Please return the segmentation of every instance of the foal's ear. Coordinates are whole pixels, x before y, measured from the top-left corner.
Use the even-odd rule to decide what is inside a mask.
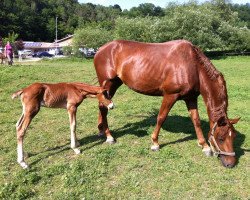
[[[233,119],[229,119],[229,121],[231,124],[235,124],[239,122],[237,121],[239,121],[241,117],[240,117]]]
[[[97,91],[97,94],[99,94],[103,93],[105,89],[104,90],[101,86]]]
[[[102,88],[100,93],[104,93],[102,94],[107,95],[108,94],[108,90],[103,88]]]

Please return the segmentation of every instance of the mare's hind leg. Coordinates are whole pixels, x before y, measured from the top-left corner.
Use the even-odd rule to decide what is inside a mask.
[[[71,140],[71,147],[74,151],[76,154],[80,154],[80,149],[76,148],[79,146],[79,142],[77,141],[76,134],[76,113],[77,109],[75,105],[68,105],[67,108],[69,116],[70,124]]]
[[[106,142],[111,144],[115,142],[115,141],[110,132],[108,125],[107,119],[108,109],[104,106],[100,104],[99,103],[99,108],[100,112],[99,113],[98,122],[99,136],[104,135],[105,133],[107,140],[106,138]],[[117,89],[122,85],[122,81],[117,77],[111,80],[107,80],[103,79],[104,80],[99,80],[101,86],[108,90],[108,94],[110,99],[113,97]],[[105,85],[102,84],[105,82]]]
[[[178,95],[176,94],[172,94],[170,95],[165,95],[163,98],[162,104],[157,118],[157,123],[155,128],[152,134],[151,139],[152,137],[153,146],[151,146],[151,150],[155,151],[159,150],[158,136],[159,136],[160,129],[165,120],[166,119],[169,112],[176,101],[178,97]]]
[[[37,113],[39,111],[39,107],[33,107],[28,110],[24,110],[21,116],[16,125],[17,139],[17,161],[21,166],[24,169],[26,169],[28,166],[24,160],[23,142],[26,131],[31,122],[31,121]]]
[[[191,118],[194,125],[194,126],[198,141],[198,144],[201,148],[202,146],[202,150],[207,156],[211,156],[212,154],[211,150],[205,139],[201,128],[201,124],[199,115],[198,111],[197,98],[194,99],[185,101]]]

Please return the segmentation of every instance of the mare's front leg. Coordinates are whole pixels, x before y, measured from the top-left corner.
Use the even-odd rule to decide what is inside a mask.
[[[160,129],[162,125],[166,119],[169,112],[174,104],[178,98],[178,95],[176,94],[173,94],[169,95],[164,95],[162,103],[157,119],[157,123],[155,128],[153,132],[151,137],[152,139],[153,145],[151,146],[151,150],[155,151],[159,150],[158,136],[159,136]]]
[[[106,142],[111,144],[115,143],[115,141],[111,134],[110,130],[109,130],[107,118],[108,110],[106,107],[100,104],[99,105],[99,110],[100,110],[98,118],[98,122],[99,136],[101,136],[105,134],[106,138]],[[99,81],[101,86],[108,90],[108,94],[110,99],[113,97],[117,89],[122,85],[122,81],[117,77],[116,78],[111,80],[107,80]],[[102,84],[106,83],[105,84],[105,85]]]
[[[185,101],[191,118],[194,125],[194,126],[198,141],[198,145],[203,148],[202,149],[202,151],[206,154],[204,155],[211,156],[212,154],[212,152],[204,137],[201,127],[201,124],[199,115],[198,111],[197,98],[194,99]]]
[[[74,105],[69,105],[71,104],[67,105],[68,115],[69,113],[70,126],[71,142],[71,147],[74,151],[76,154],[80,154],[80,149],[76,147],[78,147],[80,145],[78,141],[77,142],[76,133],[76,115],[77,107]]]

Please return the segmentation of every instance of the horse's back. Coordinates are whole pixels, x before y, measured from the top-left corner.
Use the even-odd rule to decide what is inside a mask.
[[[95,57],[95,65],[97,76],[105,76],[110,79],[111,79],[117,76],[127,85],[132,89],[141,93],[152,95],[161,95],[166,91],[175,93],[182,90],[184,93],[196,84],[197,86],[197,72],[193,46],[190,42],[183,40],[178,40],[162,43],[146,43],[121,40],[117,40],[109,43],[100,48],[100,49]]]

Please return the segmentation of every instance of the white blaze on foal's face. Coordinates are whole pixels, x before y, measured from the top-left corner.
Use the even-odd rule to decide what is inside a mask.
[[[101,93],[97,94],[97,97],[100,103],[101,103],[109,109],[113,109],[114,107],[114,102],[113,104],[112,100],[109,99],[108,96],[107,90],[103,90]]]
[[[112,102],[107,106],[109,110],[110,109],[113,109],[114,107],[114,103]]]

